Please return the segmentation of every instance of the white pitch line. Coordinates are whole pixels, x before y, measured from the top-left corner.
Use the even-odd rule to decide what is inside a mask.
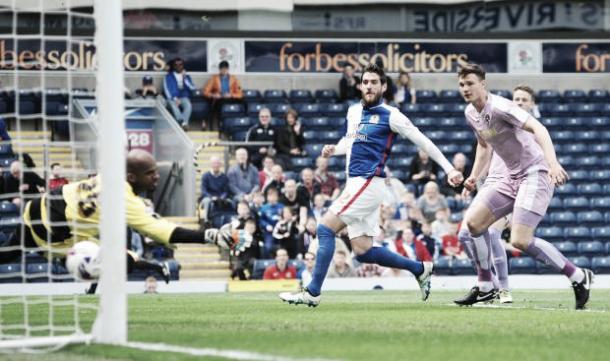
[[[317,358],[295,358],[238,350],[228,350],[208,348],[199,348],[187,347],[157,343],[129,342],[121,346],[150,351],[169,352],[187,354],[195,356],[213,356],[236,360],[267,361],[338,361],[336,360]]]
[[[580,310],[564,308],[540,307],[533,306],[535,307],[520,306],[508,305],[486,304],[476,304],[469,306],[462,306],[455,304],[446,304],[446,306],[459,307],[487,308],[502,309],[510,309],[531,310],[552,311],[571,312],[575,312],[582,313],[580,312],[589,313],[607,313],[607,310],[598,310],[588,309]]]

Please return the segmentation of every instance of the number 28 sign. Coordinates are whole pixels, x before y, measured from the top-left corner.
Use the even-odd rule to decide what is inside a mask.
[[[129,149],[141,149],[153,154],[153,140],[152,129],[126,129],[127,134]]]

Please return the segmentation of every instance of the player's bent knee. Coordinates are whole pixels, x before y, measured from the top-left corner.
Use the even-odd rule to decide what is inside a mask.
[[[357,237],[349,241],[351,242],[352,248],[353,251],[356,256],[356,257],[358,261],[358,257],[363,255],[369,251],[373,245],[372,242],[372,237],[362,236],[361,237]]]
[[[480,222],[478,222],[470,219],[466,221],[466,223],[467,227],[471,234],[475,235],[479,235],[483,233],[485,230],[485,225]]]
[[[516,240],[511,240],[511,244],[516,248],[522,251],[523,251],[527,250],[529,241],[525,241],[521,239],[514,239]]]

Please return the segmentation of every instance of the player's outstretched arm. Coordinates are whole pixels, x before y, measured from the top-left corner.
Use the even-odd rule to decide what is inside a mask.
[[[554,185],[563,185],[569,178],[567,173],[560,164],[557,159],[552,140],[548,131],[544,125],[534,118],[530,116],[523,126],[523,129],[534,134],[536,140],[542,149],[546,160],[550,167],[549,176]]]
[[[471,173],[468,178],[464,183],[465,188],[470,191],[474,191],[476,188],[476,183],[481,177],[487,173],[491,159],[492,155],[492,148],[482,140],[478,138],[478,140],[473,167]]]

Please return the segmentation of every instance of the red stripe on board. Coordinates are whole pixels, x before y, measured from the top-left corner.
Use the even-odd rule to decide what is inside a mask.
[[[368,178],[366,182],[364,184],[359,190],[339,212],[338,215],[340,215],[348,209],[349,207],[366,188],[368,186],[372,179],[372,177],[370,178]]]

